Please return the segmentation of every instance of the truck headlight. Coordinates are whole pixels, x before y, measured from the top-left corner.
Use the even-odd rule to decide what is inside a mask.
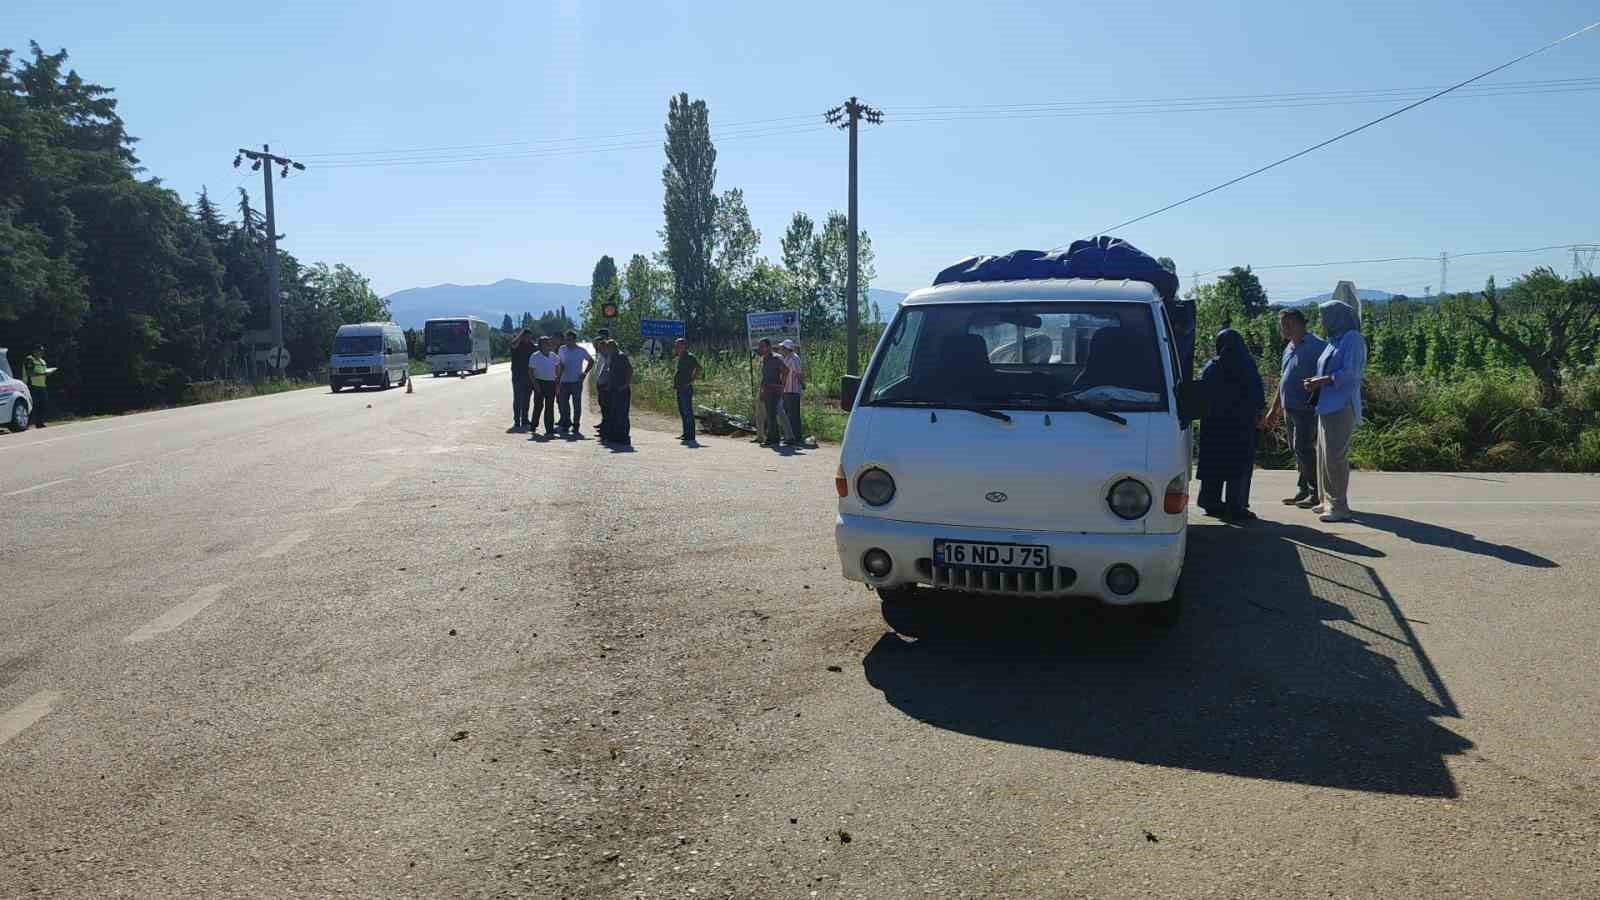
[[[1114,484],[1107,496],[1108,505],[1115,514],[1124,519],[1135,520],[1145,515],[1151,507],[1152,499],[1149,489],[1139,481],[1130,478],[1121,480]]]
[[[861,500],[871,506],[880,507],[890,502],[895,495],[896,487],[894,480],[886,470],[874,467],[866,470],[859,475],[856,482],[857,494]]]

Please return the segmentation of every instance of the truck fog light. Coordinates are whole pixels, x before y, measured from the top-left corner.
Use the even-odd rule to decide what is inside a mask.
[[[874,548],[869,550],[863,555],[862,564],[867,573],[874,577],[881,578],[889,574],[892,568],[892,560],[885,550]]]
[[[1132,593],[1138,588],[1140,581],[1139,574],[1132,566],[1125,564],[1116,564],[1108,571],[1105,578],[1108,589],[1117,595],[1124,596]]]

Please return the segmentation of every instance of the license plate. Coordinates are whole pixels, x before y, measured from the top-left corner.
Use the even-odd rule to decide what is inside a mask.
[[[1043,569],[1048,567],[1048,548],[1044,546],[944,540],[935,540],[933,550],[935,562],[939,564],[1014,569]]]

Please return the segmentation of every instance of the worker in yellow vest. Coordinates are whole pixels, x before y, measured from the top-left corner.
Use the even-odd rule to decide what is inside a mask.
[[[39,347],[24,360],[24,378],[28,385],[32,400],[31,412],[33,423],[40,428],[46,427],[46,421],[49,408],[48,387],[48,376],[57,370],[48,366],[45,360],[43,347]]]

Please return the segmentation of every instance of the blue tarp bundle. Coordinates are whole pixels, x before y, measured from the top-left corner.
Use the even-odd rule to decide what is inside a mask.
[[[1158,290],[1177,333],[1181,363],[1186,381],[1192,371],[1195,337],[1193,304],[1177,302],[1178,277],[1130,243],[1108,235],[1073,242],[1066,251],[1047,252],[1032,250],[1019,250],[1005,255],[970,257],[941,271],[934,280],[934,286],[949,283],[1074,278],[1081,279],[1126,279],[1149,283]]]
[[[1065,251],[1048,252],[1021,249],[1005,255],[970,257],[940,272],[933,283],[937,285],[955,282],[971,282],[1062,278],[1135,280],[1153,284],[1166,302],[1171,303],[1176,299],[1178,280],[1176,275],[1160,266],[1156,260],[1125,241],[1107,235],[1075,242]]]

